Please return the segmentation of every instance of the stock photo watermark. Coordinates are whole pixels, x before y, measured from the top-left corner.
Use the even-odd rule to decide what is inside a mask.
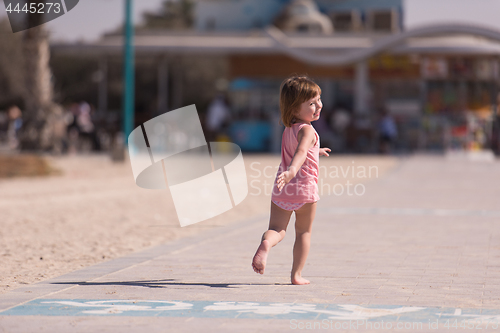
[[[372,165],[368,166],[364,165],[356,165],[355,161],[351,161],[351,165],[329,166],[320,166],[319,169],[318,191],[320,196],[341,196],[345,195],[350,196],[363,196],[366,192],[366,186],[360,181],[371,179],[375,179],[379,177],[379,171],[378,166]],[[279,191],[273,186],[275,178],[279,170],[279,166],[274,166],[264,165],[259,162],[254,162],[250,164],[250,172],[249,176],[250,180],[250,188],[249,195],[258,196],[263,194],[265,195],[278,194]],[[299,192],[305,190],[300,187],[296,187],[297,193],[290,193],[286,186],[282,189],[287,195],[298,194],[302,194]],[[299,171],[296,176],[298,178],[304,177]]]
[[[65,14],[74,8],[78,4],[79,0],[49,0],[45,1],[37,0],[4,0],[5,7],[13,33],[19,32],[25,30],[38,26],[53,20]]]
[[[493,319],[482,320],[472,319],[447,319],[443,320],[437,319],[428,319],[427,322],[417,321],[386,321],[382,320],[378,321],[373,321],[364,319],[358,320],[350,320],[336,321],[332,319],[314,320],[303,320],[291,319],[289,328],[293,330],[402,330],[420,330],[424,331],[435,330],[455,330],[459,329],[463,330],[476,329],[497,329],[500,327],[497,318]]]
[[[241,150],[236,144],[229,142],[206,142],[195,104],[181,108],[167,112],[147,121],[133,130],[128,137],[128,148],[132,170],[135,181],[138,186],[147,189],[169,189],[179,221],[182,227],[203,221],[221,214],[233,208],[244,200],[248,193],[247,178]]]

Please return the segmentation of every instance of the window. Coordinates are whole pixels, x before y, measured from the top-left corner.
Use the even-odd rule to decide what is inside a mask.
[[[331,13],[330,15],[334,28],[335,32],[347,32],[358,31],[362,30],[361,16],[358,11],[354,10],[350,12],[343,12]]]
[[[369,13],[368,18],[368,28],[373,31],[380,32],[395,32],[399,30],[399,26],[398,19],[399,19],[397,11],[393,9],[394,10],[380,11],[373,11]]]

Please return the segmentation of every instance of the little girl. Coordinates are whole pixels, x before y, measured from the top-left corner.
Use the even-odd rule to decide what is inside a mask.
[[[319,119],[322,103],[320,98],[321,90],[319,86],[306,76],[293,76],[283,81],[280,90],[280,102],[281,120],[286,127],[282,135],[281,161],[273,187],[269,228],[263,235],[261,243],[257,250],[253,259],[252,265],[255,272],[263,274],[265,269],[267,256],[271,248],[281,241],[284,237],[292,212],[295,211],[296,219],[295,226],[296,238],[293,250],[293,264],[291,274],[291,282],[298,285],[309,284],[301,275],[309,251],[312,226],[316,210],[316,203],[319,199],[318,191],[319,155],[329,156],[330,148],[319,148],[319,136],[310,123]]]

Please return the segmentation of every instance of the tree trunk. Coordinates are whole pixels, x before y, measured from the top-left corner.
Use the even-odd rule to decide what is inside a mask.
[[[25,105],[25,109],[23,113],[23,125],[20,132],[19,138],[21,150],[47,150],[53,148],[54,142],[53,130],[54,126],[54,122],[62,116],[62,108],[53,103],[53,89],[51,81],[51,73],[49,65],[50,53],[48,38],[48,34],[42,25],[24,31],[23,45],[23,49],[25,69],[25,90],[24,95]],[[39,19],[41,16],[34,16],[27,19]]]

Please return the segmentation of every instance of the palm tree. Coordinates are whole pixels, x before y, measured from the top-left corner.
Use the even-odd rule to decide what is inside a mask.
[[[6,85],[1,84],[0,104],[4,106],[10,105],[15,102],[18,106],[22,106],[22,102],[24,87],[24,67],[22,49],[22,40],[20,35],[12,33],[12,30],[7,17],[6,17],[0,21],[0,82],[2,82]]]
[[[34,27],[23,31],[23,46],[22,46],[25,70],[24,73],[24,81],[25,85],[24,94],[25,109],[23,113],[23,125],[20,132],[19,138],[21,150],[32,150],[51,149],[57,143],[54,137],[53,132],[54,125],[62,115],[62,108],[53,102],[53,88],[51,80],[51,71],[49,66],[50,54],[48,34],[42,23],[43,15],[33,15],[27,14],[28,26]]]

